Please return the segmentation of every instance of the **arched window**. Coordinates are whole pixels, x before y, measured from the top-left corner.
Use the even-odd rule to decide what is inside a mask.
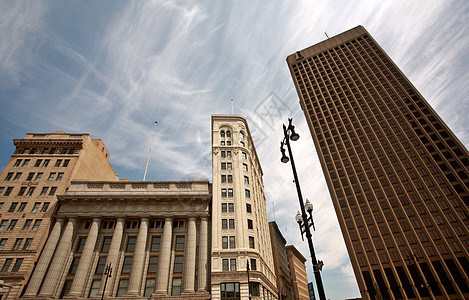
[[[240,139],[244,139],[244,134],[241,130],[239,134],[240,135]]]
[[[220,134],[220,135],[223,139],[225,136],[225,131],[221,131]]]
[[[231,132],[230,131],[226,131],[226,136],[227,138],[231,138]]]

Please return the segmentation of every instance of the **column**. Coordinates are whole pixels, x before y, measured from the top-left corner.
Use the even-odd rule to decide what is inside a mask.
[[[56,292],[58,283],[61,276],[64,271],[64,266],[72,247],[73,235],[75,227],[77,220],[73,218],[69,220],[63,234],[57,247],[56,251],[44,280],[41,290],[39,294],[40,297],[54,297]]]
[[[24,296],[26,298],[32,297],[36,297],[38,291],[48,267],[54,252],[61,234],[62,228],[65,221],[62,217],[56,221],[56,222],[43,249],[42,253],[39,259],[33,274],[32,275]]]
[[[162,295],[167,295],[167,290],[169,274],[170,264],[171,245],[172,239],[172,218],[166,218],[164,228],[161,246],[160,247],[160,252],[158,264],[158,276],[156,284],[156,289],[155,294]]]
[[[199,242],[199,253],[198,276],[198,288],[197,292],[203,293],[207,293],[207,277],[208,265],[207,261],[208,251],[208,221],[206,217],[202,217],[200,225]]]
[[[121,243],[122,243],[123,232],[123,228],[125,220],[124,218],[119,218],[117,220],[112,239],[108,254],[106,261],[106,265],[111,265],[112,269],[112,277],[109,278],[106,287],[105,296],[108,296],[111,291],[113,287],[113,283],[115,282],[116,274],[118,274],[119,270],[117,265],[120,252]],[[105,280],[102,280],[101,283],[100,290],[98,294],[100,296],[102,295],[104,288]]]
[[[143,270],[144,266],[145,258],[145,252],[147,237],[148,230],[148,226],[149,218],[143,218],[140,223],[140,227],[136,242],[135,250],[133,256],[133,260],[131,272],[130,274],[128,290],[127,289],[126,297],[135,297],[139,295],[142,281]]]
[[[195,270],[196,252],[196,235],[197,237],[196,228],[196,217],[190,217],[189,219],[188,228],[187,241],[184,252],[185,259],[184,266],[184,289],[183,293],[194,293]]]
[[[95,218],[88,233],[86,241],[83,250],[71,288],[67,298],[77,298],[82,296],[83,291],[86,279],[90,269],[97,238],[98,237],[99,227],[101,220],[97,218]]]

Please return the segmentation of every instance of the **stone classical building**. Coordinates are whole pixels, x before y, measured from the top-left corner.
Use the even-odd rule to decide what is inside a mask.
[[[275,221],[270,221],[269,225],[272,248],[273,257],[276,276],[276,281],[278,292],[279,299],[284,300],[294,300],[293,280],[290,272],[287,252],[286,247],[286,241],[279,229]]]
[[[293,245],[286,246],[287,255],[289,270],[292,282],[293,292],[293,300],[309,300],[308,286],[307,288],[308,281],[306,269],[305,265],[306,259]]]
[[[469,267],[469,152],[392,60],[364,28],[359,26],[287,57],[287,61],[322,167],[361,293],[364,299],[442,298],[447,299],[469,299],[468,271]]]
[[[50,228],[50,220],[56,208],[57,199],[55,195],[64,194],[72,179],[111,180],[116,179],[116,174],[109,163],[109,153],[101,140],[91,138],[90,134],[69,134],[64,132],[44,133],[46,134],[28,133],[23,139],[14,139],[15,150],[10,159],[0,174],[0,278],[5,284],[13,286],[9,295],[10,299],[16,298],[26,283],[45,242]],[[0,294],[4,294],[8,291],[4,289]]]

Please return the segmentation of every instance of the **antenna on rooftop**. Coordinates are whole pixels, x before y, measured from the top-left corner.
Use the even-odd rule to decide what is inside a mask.
[[[234,113],[234,101],[235,100],[231,99],[232,109],[232,116]]]
[[[157,121],[155,121],[155,124],[153,133],[150,145],[149,152],[147,160],[144,174],[143,181],[145,181],[147,170],[149,162],[151,151],[152,145],[156,130]]]
[[[326,31],[324,32],[327,38],[329,39],[329,37]]]

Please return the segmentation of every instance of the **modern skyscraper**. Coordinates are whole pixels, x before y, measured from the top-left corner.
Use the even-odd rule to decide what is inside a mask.
[[[271,245],[261,167],[246,120],[240,116],[228,115],[213,115],[212,120],[212,177],[213,182],[212,211],[211,289],[212,293],[212,299],[226,299],[230,298],[245,299],[249,298],[248,279],[250,284],[251,296],[260,296],[267,300],[277,296],[275,273]],[[246,270],[249,263],[249,274]]]
[[[385,299],[440,297],[447,299],[469,299],[468,276],[469,218],[469,154],[467,150],[417,90],[364,28],[359,26],[287,57],[287,61],[322,167],[363,299],[373,299],[379,295]]]
[[[70,134],[63,132],[55,132],[46,134],[28,133],[23,139],[13,139],[16,149],[0,175],[0,278],[5,284],[13,286],[8,298],[16,298],[23,287],[26,283],[45,242],[50,229],[50,219],[57,207],[56,195],[65,193],[72,179],[113,180],[117,177],[109,162],[109,154],[102,141],[98,139],[92,139],[89,134]]]

